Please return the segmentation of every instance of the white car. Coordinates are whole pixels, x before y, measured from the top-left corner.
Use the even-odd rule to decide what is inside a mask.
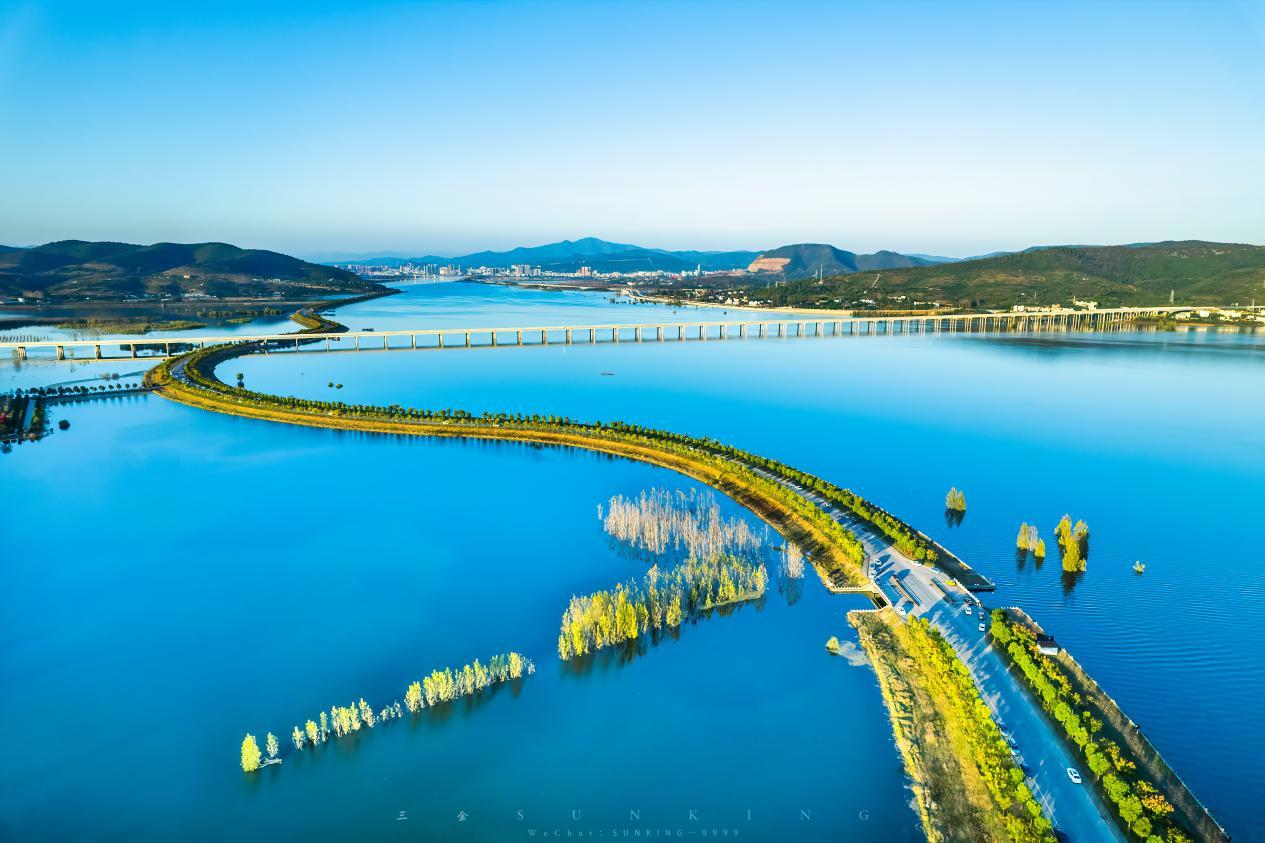
[[[978,625],[978,630],[982,633],[986,631],[986,626],[983,622]]]
[[[973,615],[973,611],[971,607],[969,605],[965,607],[965,613],[968,615]]]
[[[1082,783],[1082,779],[1081,776],[1077,770],[1069,767],[1066,771],[1071,782],[1078,785]]]

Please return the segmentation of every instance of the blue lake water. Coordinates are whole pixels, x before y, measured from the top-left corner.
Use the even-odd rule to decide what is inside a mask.
[[[774,590],[762,605],[704,621],[625,664],[602,662],[576,674],[552,655],[558,619],[570,593],[606,586],[640,569],[608,546],[594,508],[613,494],[691,483],[659,469],[565,450],[423,441],[290,428],[204,414],[150,396],[57,409],[73,427],[0,457],[11,538],[0,626],[1,712],[10,732],[0,766],[0,837],[63,839],[266,836],[342,839],[355,833],[478,840],[520,838],[535,821],[566,829],[572,809],[584,811],[579,827],[622,829],[635,809],[647,824],[689,828],[688,809],[755,839],[916,839],[919,835],[873,674],[824,655],[827,635],[850,636],[842,613],[859,602],[827,595],[811,577],[795,606]],[[1238,840],[1265,840],[1258,757],[1265,726],[1251,714],[1264,692],[1265,555],[1257,537],[1265,483],[1265,346],[1252,334],[1129,334],[888,337],[267,356],[231,362],[252,388],[342,400],[533,412],[630,421],[719,437],[850,486],[931,533],[999,583],[995,602],[1023,605],[1058,637],[1135,719]],[[328,706],[364,696],[380,706],[426,669],[514,648],[536,658],[538,675],[469,710],[387,726],[246,780],[234,766],[242,732],[279,732]],[[452,285],[426,285],[339,313],[352,328],[673,320],[669,307],[609,303],[603,295]],[[1012,550],[1020,521],[1036,522],[1047,542],[1065,510],[1092,527],[1088,572],[1069,582],[1054,558],[1039,568]],[[969,511],[960,526],[945,524],[942,497],[951,484],[966,490]],[[0,369],[9,384],[49,378],[50,363]]]

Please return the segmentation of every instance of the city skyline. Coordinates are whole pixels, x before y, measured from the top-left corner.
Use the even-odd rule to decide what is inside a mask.
[[[211,10],[30,2],[0,12],[0,106],[24,117],[23,129],[0,137],[10,201],[0,204],[0,243],[26,245],[67,238],[137,242],[215,240],[295,254],[454,254],[592,236],[660,248],[757,249],[820,241],[858,252],[889,250],[959,256],[1053,244],[1105,244],[1193,239],[1265,242],[1265,171],[1253,140],[1265,129],[1265,61],[1260,50],[1265,21],[1259,5],[1250,3],[1026,7],[976,3],[945,10],[931,5],[781,3],[775,14],[754,5],[561,4],[273,5],[265,12],[231,2]]]

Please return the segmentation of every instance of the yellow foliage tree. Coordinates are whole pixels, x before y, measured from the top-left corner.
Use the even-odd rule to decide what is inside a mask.
[[[261,757],[261,753],[255,738],[252,734],[247,734],[244,739],[241,746],[241,763],[242,769],[246,772],[252,772],[258,770],[260,766]]]

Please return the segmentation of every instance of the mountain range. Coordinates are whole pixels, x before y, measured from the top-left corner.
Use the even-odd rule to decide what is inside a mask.
[[[822,244],[798,244],[761,252],[749,250],[722,251],[668,250],[606,241],[592,236],[575,240],[566,240],[533,247],[519,247],[504,251],[482,251],[456,256],[387,257],[363,258],[352,261],[332,261],[331,265],[367,264],[397,267],[407,263],[504,268],[519,264],[539,266],[548,271],[573,272],[586,265],[599,272],[621,272],[653,271],[680,272],[700,268],[705,271],[745,270],[759,259],[768,259],[771,265],[786,257],[783,268],[770,271],[782,278],[800,278],[815,274],[821,269],[826,275],[852,271],[923,265],[953,259],[906,255],[888,251],[859,255]]]
[[[245,249],[222,243],[159,243],[146,246],[126,243],[65,240],[27,248],[0,246],[0,295],[52,300],[140,298],[149,295],[200,293],[218,296],[312,296],[333,292],[368,290],[378,286],[342,269],[315,264],[272,251]]]

